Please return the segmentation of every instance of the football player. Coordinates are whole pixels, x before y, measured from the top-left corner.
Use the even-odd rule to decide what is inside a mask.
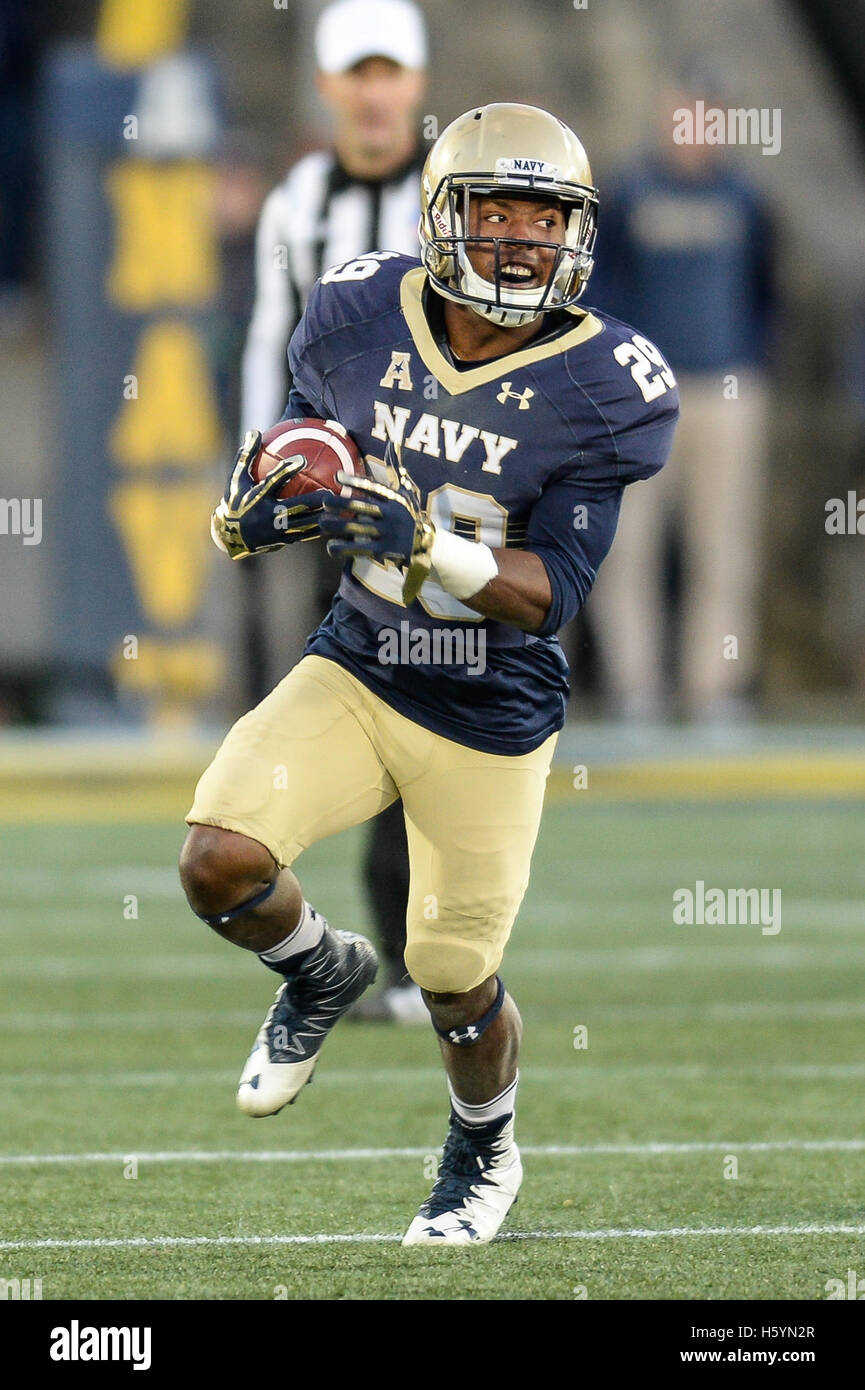
[[[599,201],[583,146],[560,120],[531,106],[496,104],[467,112],[448,128],[432,148],[422,175],[421,264],[389,251],[364,256],[327,271],[316,286],[289,348],[293,387],[286,415],[336,418],[358,442],[372,476],[353,482],[349,501],[321,491],[285,508],[274,497],[301,457],[254,487],[249,470],[259,439],[249,435],[213,524],[215,539],[235,558],[321,532],[346,565],[330,613],[309,639],[302,660],[264,701],[235,725],[197,786],[180,868],[191,908],[219,933],[258,956],[284,979],[240,1077],[238,1104],[249,1115],[270,1115],[293,1101],[313,1072],[324,1037],[375,975],[374,953],[362,936],[333,929],[307,901],[290,866],[308,844],[367,818],[402,796],[412,868],[405,959],[438,1035],[450,1096],[450,1123],[438,1179],[404,1237],[404,1244],[467,1244],[492,1240],[517,1195],[523,1173],[513,1131],[521,1021],[497,971],[527,883],[547,777],[567,698],[567,667],[555,633],[582,605],[613,539],[624,486],[658,472],[668,456],[678,408],[675,380],[658,348],[632,328],[578,304],[592,267]]]

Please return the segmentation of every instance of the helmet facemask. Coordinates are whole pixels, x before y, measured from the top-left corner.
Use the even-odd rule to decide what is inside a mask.
[[[453,301],[466,304],[483,317],[503,327],[514,327],[533,322],[542,313],[569,307],[579,299],[591,274],[596,231],[597,191],[588,185],[536,179],[533,175],[504,180],[480,173],[445,176],[434,191],[426,187],[426,209],[419,230],[425,268],[438,291]],[[560,205],[566,219],[564,244],[527,238],[474,236],[469,233],[472,197],[523,198],[535,196]],[[502,268],[511,252],[522,245],[553,254],[545,284],[522,288],[502,281]],[[488,280],[473,267],[468,250],[479,247],[491,248],[494,258],[494,280]]]

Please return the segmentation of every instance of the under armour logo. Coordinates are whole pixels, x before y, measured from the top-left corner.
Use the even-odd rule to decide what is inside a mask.
[[[501,383],[502,389],[498,394],[496,398],[498,402],[504,405],[507,399],[511,398],[519,401],[518,410],[528,410],[530,401],[535,393],[531,388],[527,388],[521,393],[515,392],[510,389],[512,385],[512,381],[505,381]]]
[[[455,1044],[476,1041],[479,1035],[475,1025],[468,1025],[464,1030],[455,1029],[451,1030],[448,1035],[449,1039]]]

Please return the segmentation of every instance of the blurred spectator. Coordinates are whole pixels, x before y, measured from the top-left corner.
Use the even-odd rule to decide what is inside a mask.
[[[34,208],[34,150],[33,145],[34,89],[37,42],[31,23],[33,7],[24,0],[0,0],[0,336],[17,335],[27,327],[31,312],[30,276],[32,271],[32,219]]]
[[[830,657],[838,662],[840,671],[851,674],[857,690],[865,693],[865,587],[862,583],[861,536],[865,531],[865,294],[851,286],[846,314],[836,316],[835,373],[840,389],[835,412],[843,431],[832,453],[832,462],[824,470],[826,489],[819,512],[822,532],[822,628],[830,643]],[[841,516],[828,514],[841,503]]]
[[[667,712],[675,685],[684,712],[696,718],[724,719],[747,707],[757,674],[757,597],[767,446],[767,393],[765,370],[774,297],[773,276],[776,254],[769,217],[760,193],[716,144],[674,142],[675,113],[703,101],[706,109],[736,105],[722,95],[723,82],[693,72],[683,87],[665,93],[658,147],[637,159],[602,191],[597,267],[589,292],[597,305],[639,329],[659,347],[678,376],[682,410],[671,459],[651,488],[633,487],[625,498],[615,547],[602,568],[591,603],[607,686],[622,718],[652,718]],[[681,603],[673,641],[668,600],[670,541],[676,541]]]
[[[258,232],[255,305],[244,358],[242,428],[264,428],[280,418],[288,395],[286,348],[313,285],[323,269],[371,250],[390,249],[418,255],[419,178],[425,156],[417,132],[418,109],[425,89],[426,41],[421,13],[407,0],[339,0],[323,12],[316,31],[317,86],[334,126],[334,149],[310,154],[296,164],[265,201]]]
[[[214,214],[219,244],[222,273],[219,305],[215,317],[215,336],[212,345],[212,358],[221,416],[228,437],[233,440],[238,436],[240,428],[240,371],[250,314],[255,294],[255,245],[257,224],[267,189],[264,164],[255,138],[243,131],[234,131],[225,141],[216,165],[215,205]]]
[[[315,34],[318,91],[333,121],[334,148],[305,156],[270,194],[263,207],[257,236],[255,304],[243,361],[242,429],[264,429],[283,416],[288,395],[287,346],[313,285],[324,269],[372,250],[387,249],[418,256],[419,180],[425,157],[418,132],[419,107],[426,85],[427,44],[423,17],[411,0],[338,0],[322,13]],[[423,1023],[429,1019],[418,988],[406,977],[403,959],[409,872],[406,834],[401,800],[396,802],[373,821],[363,874],[384,955],[384,990],[355,1006],[354,1015]],[[293,620],[304,638],[329,604],[340,572],[319,545],[307,545],[284,557],[291,575],[271,564],[267,574],[290,584],[291,604],[262,602],[265,573],[258,559],[245,561],[247,662],[251,699],[258,702],[272,685],[265,614],[274,613],[278,628]]]

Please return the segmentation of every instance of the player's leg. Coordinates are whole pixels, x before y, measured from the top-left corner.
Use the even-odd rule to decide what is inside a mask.
[[[312,656],[304,661],[258,706],[234,726],[199,783],[188,818],[191,827],[181,858],[181,875],[191,907],[221,935],[258,955],[262,962],[285,979],[243,1073],[237,1102],[250,1114],[271,1114],[291,1101],[310,1076],[326,1033],[375,976],[375,955],[365,938],[335,930],[306,902],[289,866],[305,846],[375,814],[395,798],[396,790],[358,716],[359,700],[349,678],[335,665]]]
[[[463,993],[422,993],[438,1036],[443,1061],[453,1093],[468,1109],[486,1107],[510,1087],[516,1079],[522,1031],[522,1022],[516,1005],[496,974],[474,989]],[[478,1021],[487,1018],[490,1022],[482,1029],[478,1029]]]
[[[386,985],[397,985],[405,979],[405,924],[409,885],[408,849],[402,801],[396,801],[371,823],[363,867],[364,883],[380,934],[383,960],[387,972]]]
[[[767,400],[757,373],[738,372],[738,397],[732,401],[724,398],[715,375],[686,377],[682,392],[682,424],[690,431],[691,453],[683,476],[685,572],[681,657],[682,684],[687,711],[695,717],[723,719],[742,717],[757,671],[760,544],[765,498]]]
[[[679,466],[676,435],[672,459],[648,487],[640,484],[625,489],[614,545],[601,566],[588,603],[599,646],[603,679],[617,716],[629,719],[651,719],[663,714],[670,694],[665,673],[665,634],[669,625],[668,605],[664,591],[663,557],[666,527],[674,504]]]
[[[555,735],[538,750],[519,758],[494,757],[439,739],[424,776],[403,787],[412,869],[405,962],[420,985],[438,1036],[451,1099],[450,1127],[437,1184],[406,1234],[405,1243],[455,1244],[490,1240],[496,1234],[519,1189],[523,1171],[514,1137],[514,1114],[522,1024],[517,1007],[497,975],[503,951],[526,888],[543,802],[544,789],[555,742]]]
[[[300,886],[291,870],[282,868],[264,845],[242,833],[209,825],[192,823],[181,852],[180,867],[181,880],[191,908],[220,935],[234,944],[258,954],[271,950],[299,923],[303,902]]]

